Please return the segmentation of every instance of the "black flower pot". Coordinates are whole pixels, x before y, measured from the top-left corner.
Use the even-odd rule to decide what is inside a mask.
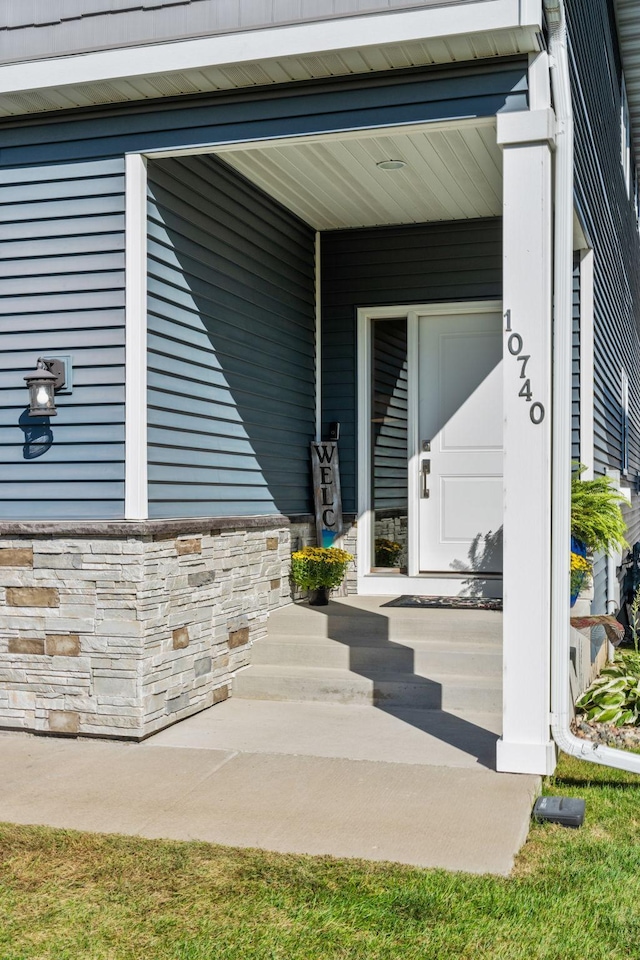
[[[330,588],[326,587],[321,587],[310,591],[309,605],[320,606],[328,605],[329,601]]]

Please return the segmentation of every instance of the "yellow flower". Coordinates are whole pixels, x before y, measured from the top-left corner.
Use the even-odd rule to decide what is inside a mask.
[[[571,553],[571,572],[589,573],[591,569],[591,566],[587,559],[579,554]]]
[[[332,547],[330,548],[307,546],[292,554],[293,559],[299,561],[312,561],[326,563],[347,563],[353,560],[353,555],[341,549]]]
[[[391,552],[401,551],[401,544],[391,540],[383,538],[377,538],[375,541],[375,546],[377,550],[383,550]]]

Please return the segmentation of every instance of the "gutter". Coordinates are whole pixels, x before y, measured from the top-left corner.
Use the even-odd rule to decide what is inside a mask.
[[[573,757],[640,774],[640,756],[577,738],[570,730],[571,712],[569,675],[570,653],[570,616],[568,584],[570,572],[569,546],[570,538],[572,310],[573,236],[573,124],[564,0],[543,0],[549,28],[549,48],[551,67],[551,80],[557,123],[557,135],[555,159],[554,295],[553,370],[552,520],[551,605],[551,725],[553,739],[561,750]]]

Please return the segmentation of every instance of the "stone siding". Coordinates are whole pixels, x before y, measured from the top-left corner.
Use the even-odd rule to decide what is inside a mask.
[[[396,543],[401,547],[397,558],[393,566],[399,568],[407,570],[408,562],[408,518],[405,514],[401,516],[387,517],[375,520],[374,529],[374,539],[377,553],[377,541],[381,539],[385,539]],[[373,561],[374,565],[378,565],[378,559],[376,555]]]
[[[0,532],[0,727],[61,734],[141,738],[229,696],[235,671],[249,663],[251,645],[265,634],[269,610],[290,601],[289,566],[291,540],[288,520],[279,518],[250,518],[252,522],[205,521],[182,523],[175,521],[125,525],[104,523],[67,530],[60,524],[31,531],[28,524],[5,524]]]

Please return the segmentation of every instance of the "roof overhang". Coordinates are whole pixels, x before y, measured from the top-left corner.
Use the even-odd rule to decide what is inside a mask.
[[[640,0],[616,0],[616,9],[619,37],[631,122],[634,150],[637,164],[640,164]]]
[[[540,50],[541,0],[473,0],[464,4],[463,13],[457,4],[330,20],[90,53],[0,65],[0,118],[65,109],[304,80],[358,74],[434,64],[531,53]]]

